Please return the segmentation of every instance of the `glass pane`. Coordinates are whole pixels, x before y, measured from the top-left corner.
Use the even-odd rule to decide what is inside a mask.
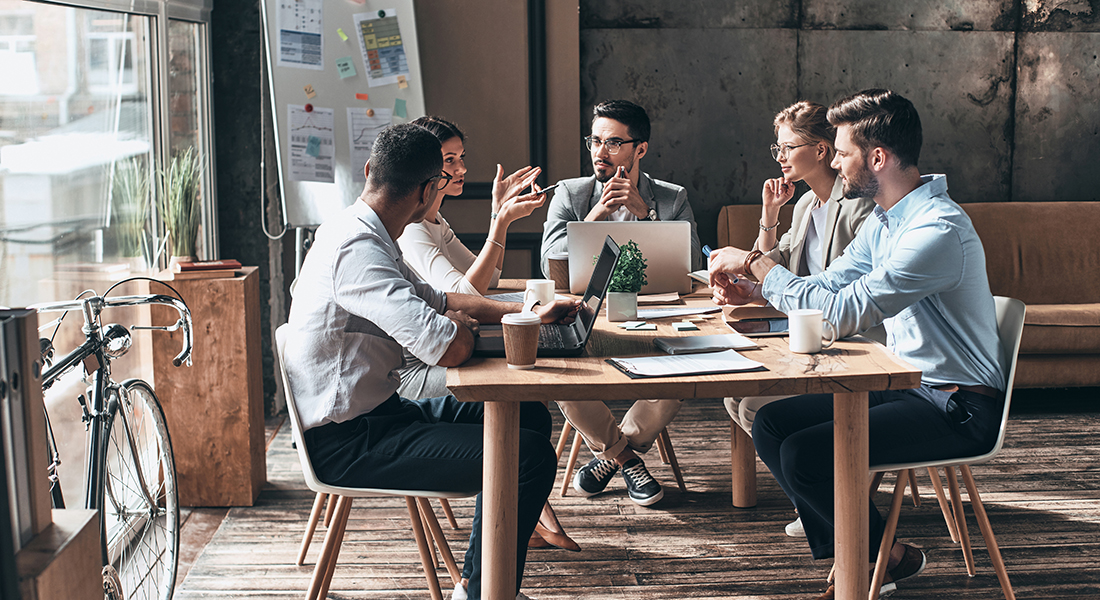
[[[149,17],[9,0],[0,0],[0,305],[19,306],[41,301],[71,299],[87,287],[101,293],[112,283],[136,271],[144,271],[155,249],[151,236],[152,196],[152,109],[150,104]]]
[[[170,131],[169,142],[173,160],[180,162],[189,150],[197,157],[200,170],[207,161],[202,154],[204,142],[201,124],[201,100],[203,92],[200,79],[201,67],[200,36],[202,24],[169,19],[168,24],[169,65],[168,82]],[[198,194],[200,202],[207,198],[204,171],[198,180]],[[202,231],[197,234],[196,257],[205,255],[202,246]],[[168,254],[177,254],[172,249]]]

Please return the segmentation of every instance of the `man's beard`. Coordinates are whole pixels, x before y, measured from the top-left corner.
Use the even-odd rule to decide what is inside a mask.
[[[618,170],[618,167],[612,167],[607,175],[600,175],[600,173],[594,169],[597,181],[601,183],[605,183],[615,176]],[[634,160],[632,159],[628,163],[621,165],[625,168],[625,173],[628,177],[634,166]]]
[[[865,164],[861,164],[857,172],[845,177],[843,192],[844,197],[849,199],[864,198],[874,198],[879,192],[879,183],[876,176],[867,168]]]

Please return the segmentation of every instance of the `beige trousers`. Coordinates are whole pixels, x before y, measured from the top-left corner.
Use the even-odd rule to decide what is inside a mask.
[[[724,405],[732,420],[744,429],[751,437],[753,424],[757,411],[765,405],[792,396],[759,396],[755,397],[735,398],[728,397],[724,399]]]
[[[625,415],[620,426],[605,403],[598,401],[557,401],[558,406],[567,420],[582,435],[593,454],[605,460],[612,460],[628,446],[633,450],[644,453],[649,450],[659,434],[676,415],[680,409],[683,400],[637,400]]]

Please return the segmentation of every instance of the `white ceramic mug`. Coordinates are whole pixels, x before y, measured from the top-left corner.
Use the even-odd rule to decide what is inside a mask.
[[[787,313],[789,326],[789,346],[791,351],[796,353],[811,354],[819,352],[824,348],[830,347],[836,341],[837,333],[836,326],[823,317],[823,311],[816,309],[796,309]],[[830,332],[830,338],[824,338],[823,331],[826,324]]]
[[[551,304],[555,298],[555,282],[551,279],[529,279],[526,283],[526,288],[524,294],[524,307],[531,307],[536,299],[539,305],[545,306]]]

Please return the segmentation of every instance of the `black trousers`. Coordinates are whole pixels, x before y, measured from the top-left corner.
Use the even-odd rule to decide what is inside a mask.
[[[304,437],[318,478],[327,483],[343,486],[477,492],[482,489],[483,427],[483,404],[463,403],[449,396],[414,401],[400,398],[396,394],[371,412],[346,422],[321,426],[306,431]],[[519,497],[517,551],[517,593],[522,579],[528,542],[553,485],[558,461],[550,439],[552,421],[545,405],[539,402],[522,402],[521,407],[519,449]],[[468,597],[472,600],[480,599],[481,579],[481,542],[482,498],[478,495],[470,541],[462,576],[469,578]]]
[[[758,455],[769,468],[799,512],[814,559],[832,558],[834,549],[833,398],[830,393],[792,397],[771,403],[761,408],[754,421],[752,436]],[[878,464],[940,459],[976,455],[989,451],[997,439],[1004,401],[969,392],[956,392],[953,397],[966,411],[950,414],[910,390],[869,393],[869,458],[871,464]],[[870,507],[870,555],[875,556],[881,542],[885,522],[873,503]]]

